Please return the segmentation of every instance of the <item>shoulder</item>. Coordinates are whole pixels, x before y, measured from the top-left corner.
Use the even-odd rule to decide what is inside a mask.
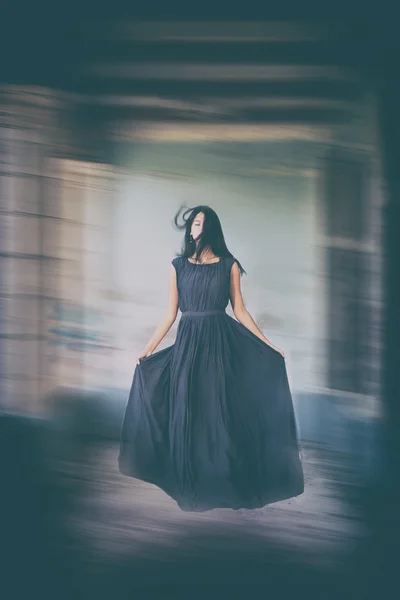
[[[224,261],[228,270],[231,272],[234,265],[238,266],[237,260],[233,257],[224,257]]]
[[[176,270],[178,271],[178,270],[183,263],[183,262],[185,259],[185,258],[181,256],[177,256],[173,259],[172,259],[171,263]]]

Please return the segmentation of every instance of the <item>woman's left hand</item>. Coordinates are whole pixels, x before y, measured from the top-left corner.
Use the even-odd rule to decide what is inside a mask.
[[[275,350],[280,354],[281,354],[282,357],[285,358],[285,356],[284,352],[280,349],[276,347],[274,347],[274,351]]]

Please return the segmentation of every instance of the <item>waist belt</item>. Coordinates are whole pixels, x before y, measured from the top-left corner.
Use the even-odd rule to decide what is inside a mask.
[[[225,310],[209,310],[207,311],[186,311],[182,312],[182,317],[189,316],[204,316],[215,315],[226,314]]]

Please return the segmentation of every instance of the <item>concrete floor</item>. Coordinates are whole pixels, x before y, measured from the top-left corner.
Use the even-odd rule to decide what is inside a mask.
[[[345,574],[355,548],[362,546],[367,537],[353,470],[345,456],[331,452],[319,445],[308,444],[303,447],[302,454],[306,483],[305,493],[301,497],[281,502],[256,510],[238,510],[218,509],[204,513],[183,513],[171,498],[155,486],[124,477],[117,470],[118,445],[95,444],[85,459],[65,466],[65,477],[78,476],[80,493],[75,496],[74,509],[69,518],[68,524],[88,577],[94,581],[99,592],[120,593],[132,589],[155,593],[156,586],[165,592],[177,586],[182,592],[182,586],[197,586],[234,586],[236,592],[245,586],[291,587],[297,578],[313,572],[314,584],[335,591],[325,578],[335,581],[338,573]]]
[[[307,487],[303,496],[251,511],[215,510],[204,513],[187,513],[180,510],[174,501],[157,487],[119,475],[117,467],[118,444],[102,442],[84,436],[62,440],[57,435],[49,445],[43,432],[32,433],[32,426],[8,421],[1,425],[0,450],[2,480],[1,547],[4,551],[2,589],[8,591],[0,597],[12,600],[29,596],[62,600],[126,598],[143,599],[196,598],[287,598],[298,597],[352,600],[376,597],[377,584],[371,587],[371,576],[378,582],[379,561],[371,535],[365,524],[365,490],[360,484],[355,465],[348,456],[330,451],[321,445],[305,444],[301,450]]]

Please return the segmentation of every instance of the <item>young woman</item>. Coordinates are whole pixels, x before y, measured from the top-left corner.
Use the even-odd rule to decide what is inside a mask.
[[[294,413],[283,352],[272,345],[259,329],[246,309],[241,294],[240,277],[245,271],[227,248],[218,215],[208,206],[198,206],[183,213],[184,225],[178,225],[179,212],[175,218],[175,226],[186,229],[182,253],[171,262],[169,299],[166,314],[145,349],[139,354],[122,427],[119,461],[120,473],[155,484],[176,500],[181,510],[204,511],[216,508],[259,508],[270,503],[300,495],[304,490],[303,472],[299,454]],[[174,345],[152,354],[176,320],[178,307],[182,314]],[[225,312],[230,299],[236,320]]]

